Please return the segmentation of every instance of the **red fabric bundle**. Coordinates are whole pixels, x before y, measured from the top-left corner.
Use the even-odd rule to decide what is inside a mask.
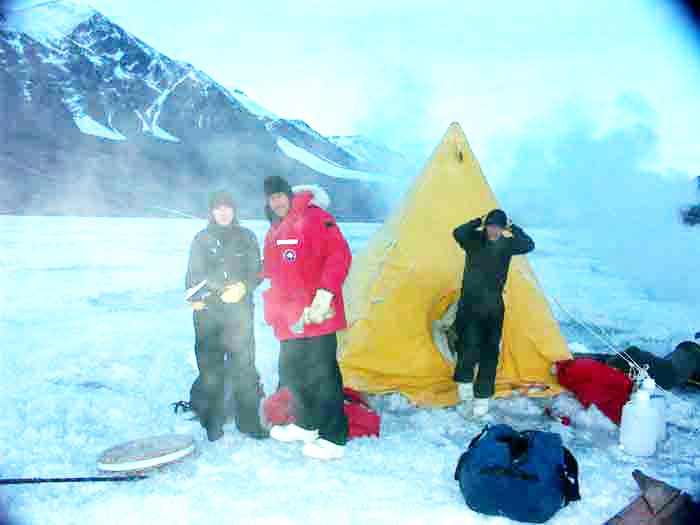
[[[557,375],[560,385],[572,392],[586,409],[593,403],[609,418],[619,426],[623,407],[629,399],[633,386],[633,382],[627,375],[620,371],[596,360],[587,358],[581,358],[557,362]]]
[[[379,414],[372,410],[359,393],[349,388],[345,388],[343,392],[345,399],[344,411],[348,420],[348,439],[369,436],[374,436],[378,437],[380,432],[381,418]],[[274,425],[281,425],[295,422],[292,393],[286,388],[282,388],[263,402],[263,410],[267,421]]]

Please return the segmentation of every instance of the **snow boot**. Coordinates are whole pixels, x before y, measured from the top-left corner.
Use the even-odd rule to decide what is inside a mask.
[[[478,398],[474,400],[472,410],[474,418],[479,418],[484,416],[488,413],[489,409],[489,398]]]
[[[323,460],[341,459],[344,455],[345,447],[331,442],[324,439],[320,438],[314,441],[306,443],[302,449],[302,453],[304,456],[316,459]]]
[[[287,425],[279,425],[273,426],[270,430],[270,437],[278,441],[285,442],[290,442],[301,441],[307,443],[312,442],[318,439],[318,430],[306,430],[294,424],[289,424]]]
[[[464,403],[467,403],[472,401],[474,397],[473,383],[458,383],[458,393],[460,401]]]
[[[206,429],[207,437],[210,442],[214,442],[223,437],[224,433],[222,426],[218,424],[207,424]]]
[[[266,439],[270,437],[269,431],[261,427],[260,429],[248,431],[242,431],[243,434],[248,437],[259,440]]]

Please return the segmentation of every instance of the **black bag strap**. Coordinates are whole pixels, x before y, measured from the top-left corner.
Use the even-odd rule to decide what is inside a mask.
[[[344,402],[350,404],[355,404],[360,405],[372,411],[372,408],[361,396],[357,395],[348,394],[347,392],[343,392]]]
[[[564,505],[565,506],[572,502],[578,501],[581,499],[578,478],[579,470],[577,461],[571,452],[565,447],[563,447],[564,457],[564,463],[562,475],[564,498],[565,498]]]
[[[481,469],[480,474],[494,474],[502,476],[506,476],[527,481],[539,481],[540,477],[535,474],[528,473],[516,466],[510,465],[512,466],[506,467],[494,466]]]
[[[489,425],[487,424],[478,435],[473,438],[470,442],[468,448],[469,449],[473,448],[477,443],[482,436],[490,429]]]
[[[186,413],[192,411],[192,409],[191,402],[187,401],[181,401],[183,400],[172,403],[170,404],[173,408],[174,413],[177,414],[180,412]]]

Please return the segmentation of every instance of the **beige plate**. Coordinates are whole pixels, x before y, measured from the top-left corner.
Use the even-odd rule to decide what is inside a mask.
[[[111,448],[102,453],[98,459],[98,468],[103,471],[120,472],[149,469],[179,460],[193,453],[195,449],[193,439],[188,435],[169,434],[161,436],[135,440]]]

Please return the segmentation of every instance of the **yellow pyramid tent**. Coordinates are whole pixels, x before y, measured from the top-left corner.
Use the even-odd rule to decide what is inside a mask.
[[[349,326],[340,336],[340,362],[345,385],[365,392],[376,393],[401,392],[418,405],[440,407],[458,403],[456,384],[452,380],[454,364],[439,351],[433,339],[432,324],[443,316],[450,304],[458,300],[466,256],[451,236],[454,228],[499,206],[458,124],[454,122],[398,208],[370,240],[364,250],[355,256],[344,290]],[[504,294],[506,310],[496,388],[496,396],[506,395],[514,389],[536,384],[548,386],[543,393],[550,396],[561,391],[550,371],[552,362],[571,357],[564,339],[526,258],[513,257]]]

